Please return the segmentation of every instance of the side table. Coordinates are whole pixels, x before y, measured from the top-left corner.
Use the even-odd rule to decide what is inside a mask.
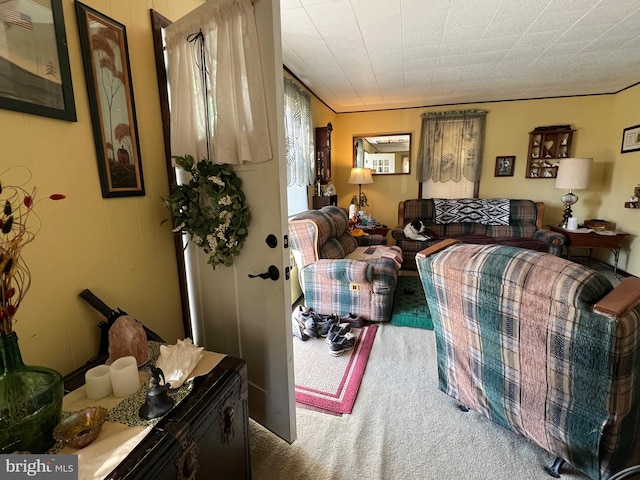
[[[603,234],[592,231],[586,232],[585,229],[570,230],[557,226],[549,225],[549,229],[555,232],[561,233],[566,237],[567,257],[569,257],[569,248],[574,247],[578,247],[589,248],[590,257],[594,248],[607,248],[613,253],[614,259],[613,274],[617,279],[617,268],[622,242],[628,233],[620,231],[610,231],[615,234]]]
[[[374,225],[370,226],[356,225],[356,228],[360,228],[366,233],[370,235],[381,235],[385,237],[390,229],[385,225]]]

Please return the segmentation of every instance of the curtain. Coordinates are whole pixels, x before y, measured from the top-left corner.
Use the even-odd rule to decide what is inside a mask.
[[[484,138],[486,111],[472,110],[422,114],[421,134],[418,149],[416,178],[420,182],[460,182],[463,178],[470,182],[478,182],[480,178]]]
[[[169,80],[172,155],[192,154],[197,160],[204,158],[216,163],[239,164],[245,162],[264,162],[272,158],[267,119],[258,41],[253,8],[250,0],[210,0],[166,28],[167,67]]]
[[[305,186],[313,184],[314,178],[314,142],[311,115],[311,99],[309,93],[303,90],[292,80],[284,78],[284,107],[287,177],[287,186]]]

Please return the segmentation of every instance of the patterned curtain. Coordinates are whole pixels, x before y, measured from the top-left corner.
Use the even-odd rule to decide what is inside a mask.
[[[314,178],[314,143],[311,116],[311,99],[309,93],[303,90],[292,80],[284,78],[284,107],[287,174],[287,186],[304,186],[313,184]]]
[[[431,113],[422,114],[422,126],[418,149],[416,178],[420,182],[431,180],[435,182],[459,182],[464,178],[471,182],[478,182],[480,178],[484,138],[486,111],[474,110]]]

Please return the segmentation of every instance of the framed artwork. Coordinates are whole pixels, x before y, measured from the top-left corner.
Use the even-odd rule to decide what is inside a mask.
[[[622,142],[621,153],[626,153],[640,150],[640,125],[636,125],[631,127],[623,129],[623,135]]]
[[[510,176],[514,176],[514,167],[516,156],[496,156],[495,175],[497,177]]]
[[[97,156],[100,181],[103,198],[145,195],[140,154],[126,31],[125,26],[89,7],[77,1],[75,1],[81,46]]]
[[[70,121],[77,121],[67,46],[62,4],[62,0],[40,0],[36,1],[6,1],[0,2],[0,82],[0,108]]]

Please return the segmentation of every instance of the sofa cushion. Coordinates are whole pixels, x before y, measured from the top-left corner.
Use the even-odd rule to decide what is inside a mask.
[[[448,199],[434,198],[434,221],[438,224],[465,223],[476,223],[484,225],[509,225],[510,215],[510,200],[505,198],[489,199],[470,198]]]

